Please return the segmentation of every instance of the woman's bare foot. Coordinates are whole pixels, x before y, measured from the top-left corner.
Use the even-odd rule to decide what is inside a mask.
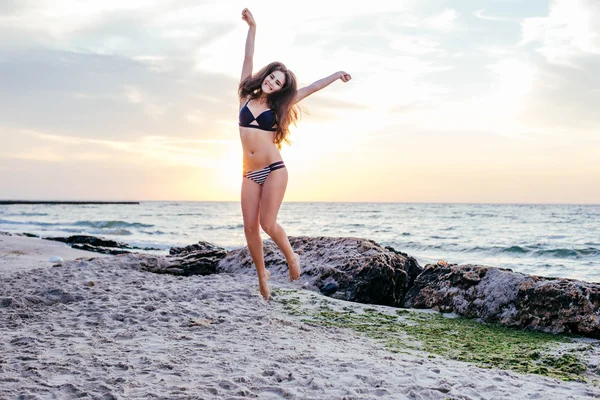
[[[299,279],[300,275],[301,275],[300,262],[300,256],[296,253],[294,253],[294,261],[288,264],[289,270],[290,281],[294,281],[298,279]]]
[[[259,290],[261,294],[266,301],[268,301],[270,296],[270,289],[268,285],[268,279],[269,281],[271,275],[269,271],[265,269],[265,272],[262,279],[260,277],[259,280]]]

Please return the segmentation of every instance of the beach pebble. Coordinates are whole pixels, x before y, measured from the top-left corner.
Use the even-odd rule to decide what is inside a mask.
[[[320,291],[324,294],[324,295],[329,296],[333,294],[338,290],[338,286],[336,283],[330,282],[323,286]]]
[[[49,260],[49,262],[54,263],[62,263],[63,261],[63,259],[59,256],[51,256]]]

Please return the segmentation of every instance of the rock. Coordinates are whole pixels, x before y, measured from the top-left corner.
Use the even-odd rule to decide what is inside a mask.
[[[185,275],[206,275],[216,273],[218,263],[227,255],[227,251],[223,248],[210,243],[201,241],[197,244],[192,245],[181,248],[170,248],[170,255],[168,257],[171,263],[183,269]]]
[[[137,253],[130,253],[117,256],[115,260],[110,260],[111,264],[118,264],[124,268],[132,268],[156,273],[189,276],[190,275],[207,275],[216,273],[218,262],[228,253],[225,249],[206,242],[201,242],[196,245],[187,246],[180,251],[176,250],[167,256]]]
[[[334,294],[338,289],[338,285],[334,283],[330,282],[322,287],[320,290],[320,292],[326,296],[330,296]]]
[[[127,249],[131,248],[129,245],[112,240],[103,238],[85,235],[74,235],[67,237],[45,237],[46,240],[51,240],[63,242],[71,245],[75,244],[82,245],[86,244],[86,245],[98,247],[115,248]]]
[[[329,284],[336,285],[337,289],[331,296],[337,298],[364,303],[399,306],[410,286],[422,269],[414,258],[390,248],[384,248],[372,240],[350,237],[337,238],[327,237],[288,237],[294,251],[300,255],[302,274],[300,280],[305,287],[320,291]],[[256,274],[252,259],[247,247],[230,251],[219,264],[218,271],[235,273]],[[266,266],[274,276],[288,277],[288,270],[286,261],[278,247],[270,240],[266,240],[263,249]]]
[[[148,251],[161,250],[156,248],[146,247],[142,248],[104,238],[86,235],[75,235],[67,237],[46,237],[43,239],[63,242],[70,245],[73,248],[88,251],[115,255],[129,253],[131,252],[128,250],[143,250]]]
[[[85,235],[75,235],[67,237],[46,237],[43,239],[63,242],[72,246],[72,248],[81,250],[114,255],[129,253],[130,251],[121,249],[131,249],[131,247],[127,244],[117,242],[113,240],[97,237]]]
[[[59,256],[51,256],[49,260],[49,262],[54,263],[62,263],[63,261],[63,259]]]
[[[22,233],[18,236],[23,236],[33,238],[39,238],[40,236],[35,234],[27,233]]]
[[[430,308],[443,312],[455,312],[460,315],[509,326],[532,329],[552,333],[572,333],[600,339],[600,284],[569,279],[549,278],[528,275],[505,269],[474,265],[455,265],[427,265],[405,297],[403,307]]]
[[[91,245],[87,244],[72,244],[71,248],[81,250],[113,255],[124,254],[130,253],[130,251],[117,249]]]
[[[8,297],[3,297],[1,298],[0,299],[0,308],[6,308],[10,306],[12,304],[13,300],[12,298]]]
[[[199,243],[183,247],[172,247],[169,251],[169,255],[178,255],[183,256],[191,253],[195,253],[199,252],[203,254],[209,254],[216,253],[221,254],[225,249],[208,242],[200,241]]]

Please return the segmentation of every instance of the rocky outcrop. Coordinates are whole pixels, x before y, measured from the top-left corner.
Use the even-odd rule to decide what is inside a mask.
[[[207,242],[199,242],[199,243],[181,248],[170,248],[170,254],[166,257],[173,266],[182,269],[184,275],[206,275],[216,273],[219,262],[227,255],[227,251],[223,248]]]
[[[427,265],[405,297],[403,306],[418,308],[429,308],[443,312],[454,312],[465,317],[478,318],[487,322],[496,322],[504,325],[531,329],[553,333],[572,333],[600,339],[600,284],[569,279],[547,278],[519,273],[504,269],[474,265]]]
[[[172,248],[170,255],[156,255],[137,253],[132,253],[120,255],[108,262],[114,263],[118,263],[125,268],[132,268],[157,273],[187,276],[194,275],[209,275],[217,272],[217,266],[219,262],[227,253],[225,249],[206,242],[200,242],[200,243],[182,248]]]
[[[390,248],[383,247],[371,240],[351,237],[338,238],[326,237],[301,237],[289,237],[293,250],[301,256],[302,277],[300,279],[304,287],[319,291],[336,298],[364,303],[399,306],[410,286],[422,269],[414,258]],[[256,274],[252,259],[247,248],[243,247],[229,252],[219,264],[218,272]],[[280,250],[271,240],[266,240],[263,249],[266,266],[273,276],[288,276],[288,269],[286,261]]]
[[[70,245],[75,249],[114,255],[130,253],[130,250],[161,250],[154,248],[143,248],[132,246],[112,240],[88,235],[74,235],[67,237],[44,237],[45,240],[50,240],[63,242]]]

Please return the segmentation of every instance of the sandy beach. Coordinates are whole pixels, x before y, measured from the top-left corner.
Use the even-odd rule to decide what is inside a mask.
[[[365,305],[332,299],[302,289],[301,283],[290,283],[281,278],[271,279],[274,296],[267,304],[259,295],[257,280],[253,275],[234,274],[182,277],[145,272],[114,262],[124,256],[108,256],[73,250],[60,243],[23,237],[0,236],[0,358],[0,398],[5,399],[342,399],[579,399],[600,398],[600,388],[593,382],[566,382],[543,376],[493,368],[480,368],[472,363],[453,360],[409,348],[404,352],[390,351],[383,341],[345,328],[314,323],[301,313],[289,311],[292,300],[306,309],[320,307],[325,301],[329,310],[359,313],[374,309],[381,313],[392,313],[391,307]],[[59,265],[48,262],[49,256],[61,256],[65,261]],[[589,346],[597,346],[597,341],[588,341]]]
[[[73,249],[64,243],[60,242],[21,236],[0,235],[0,274],[19,271],[21,272],[41,267],[45,267],[49,266],[51,257],[61,257],[63,261],[74,260],[81,257],[105,257],[105,255],[98,253],[92,253],[85,251]]]

